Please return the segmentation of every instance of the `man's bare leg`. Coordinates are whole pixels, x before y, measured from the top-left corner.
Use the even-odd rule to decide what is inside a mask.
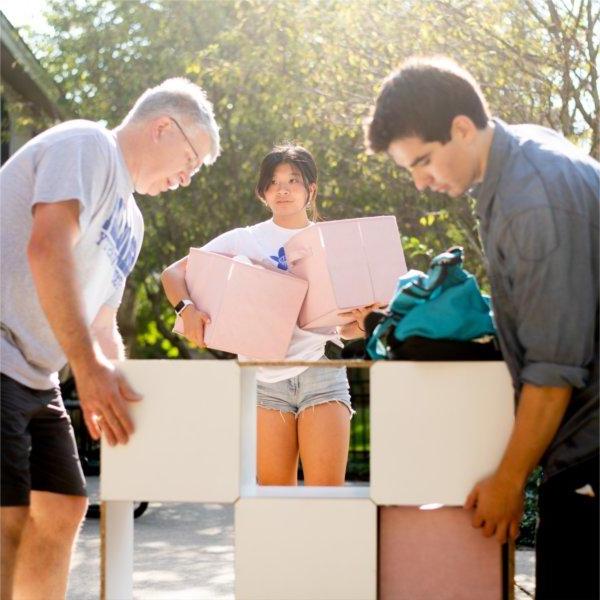
[[[17,554],[23,531],[28,517],[29,507],[25,506],[19,506],[17,507],[4,507],[0,509],[1,531],[1,575],[0,579],[1,585],[1,591],[0,596],[1,600],[12,600],[14,574]]]
[[[14,578],[14,600],[59,600],[65,597],[72,549],[81,523],[85,515],[87,507],[87,498],[80,496],[66,495],[37,491],[32,491],[30,508],[18,550]]]

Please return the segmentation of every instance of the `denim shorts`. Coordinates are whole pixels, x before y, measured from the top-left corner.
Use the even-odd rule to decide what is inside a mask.
[[[270,383],[257,381],[257,398],[258,406],[263,408],[277,410],[288,413],[293,413],[297,417],[307,408],[331,402],[337,402],[347,407],[351,417],[354,413],[351,404],[347,375],[345,367],[310,367],[297,376],[282,381]]]

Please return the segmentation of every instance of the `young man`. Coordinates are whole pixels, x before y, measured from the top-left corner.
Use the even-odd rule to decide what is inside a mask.
[[[478,85],[468,73],[449,60],[441,59],[412,59],[387,78],[378,97],[367,130],[367,143],[372,152],[386,151],[398,166],[408,169],[418,190],[430,189],[457,198],[467,191],[477,199],[477,216],[488,265],[497,329],[504,357],[512,376],[517,400],[515,427],[497,470],[475,486],[464,505],[474,509],[473,525],[500,542],[516,537],[522,511],[524,486],[531,471],[538,463],[544,466],[544,480],[540,489],[539,524],[537,536],[537,598],[598,598],[598,235],[600,164],[552,131],[533,125],[510,126],[497,119],[492,119]]]
[[[219,135],[212,108],[201,88],[184,79],[172,79],[143,93],[121,125],[111,131],[89,121],[71,121],[52,128],[25,144],[0,171],[1,277],[1,460],[2,598],[55,599],[65,596],[71,550],[87,505],[85,485],[72,430],[60,396],[57,372],[68,360],[75,378],[85,422],[94,440],[103,433],[110,444],[126,443],[133,430],[126,403],[139,398],[109,360],[125,356],[116,324],[116,313],[124,291],[125,281],[138,256],[143,236],[143,219],[131,193],[155,195],[188,183],[201,164],[211,164],[219,155]]]

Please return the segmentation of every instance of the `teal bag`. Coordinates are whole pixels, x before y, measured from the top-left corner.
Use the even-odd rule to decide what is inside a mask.
[[[383,342],[391,334],[396,342],[400,343],[415,336],[437,340],[470,341],[484,336],[496,334],[489,296],[482,294],[474,276],[463,269],[463,248],[454,247],[432,259],[427,273],[411,270],[399,279],[394,296],[389,306],[389,313],[375,328],[367,343],[366,349],[369,357],[375,360],[389,358],[388,345]]]

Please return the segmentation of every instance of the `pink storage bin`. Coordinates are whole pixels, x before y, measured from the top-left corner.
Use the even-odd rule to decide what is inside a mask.
[[[407,271],[395,216],[380,216],[318,223],[292,237],[284,246],[290,273],[308,281],[309,288],[300,312],[298,323],[300,327],[307,329],[346,324],[354,319],[341,317],[337,313],[376,303],[387,304],[392,298],[398,278]]]
[[[211,322],[205,329],[205,342],[208,347],[259,359],[281,360],[285,359],[299,311],[307,291],[307,282],[293,276],[269,270],[257,265],[245,264],[229,257],[191,247],[186,268],[186,282],[191,298],[198,309],[209,315]],[[183,320],[178,316],[173,331],[183,334]]]
[[[473,528],[471,522],[473,512],[457,507],[445,507],[432,510],[421,510],[417,507],[403,506],[393,507],[379,507],[379,566],[378,599],[383,600],[499,600],[510,597],[508,593],[512,585],[510,568],[513,547],[503,549],[494,537],[485,539],[481,530]]]

